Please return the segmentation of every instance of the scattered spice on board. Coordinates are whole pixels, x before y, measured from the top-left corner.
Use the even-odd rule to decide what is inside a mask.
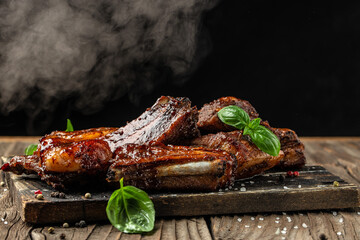
[[[36,193],[35,198],[39,200],[44,200],[44,198],[43,194],[37,194]]]

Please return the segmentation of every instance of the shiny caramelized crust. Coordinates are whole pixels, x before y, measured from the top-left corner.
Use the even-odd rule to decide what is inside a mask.
[[[118,181],[122,178],[124,178],[125,183],[139,187],[148,190],[174,190],[187,191],[198,190],[207,191],[214,190],[232,183],[233,179],[233,170],[236,166],[235,158],[227,152],[219,150],[214,150],[197,147],[155,145],[138,145],[130,144],[117,149],[114,163],[110,167],[108,173],[108,181]]]
[[[220,149],[228,152],[235,155],[237,160],[237,168],[235,172],[235,178],[238,179],[250,177],[263,172],[279,164],[284,155],[283,151],[280,151],[279,155],[274,157],[262,151],[247,138],[248,137],[242,135],[242,131],[235,131],[231,132],[221,132],[214,134],[208,134],[192,140],[191,144],[196,146],[200,146],[215,149]]]
[[[33,174],[33,173],[37,174],[40,170],[39,162],[40,158],[39,157],[35,155],[30,155],[32,156],[16,156],[11,159],[10,162],[4,164],[1,168],[2,171],[5,171],[12,172],[19,175],[24,173],[27,174]]]
[[[297,135],[293,130],[285,128],[270,128],[274,133],[276,135],[280,138],[281,145],[281,149],[284,153],[284,157],[281,161],[279,165],[280,167],[285,169],[290,168],[299,168],[305,165],[306,161],[305,155],[304,152],[305,148],[304,144],[300,141]]]
[[[167,96],[161,96],[152,107],[148,109],[136,119],[132,121],[125,126],[120,128],[115,132],[108,135],[105,139],[109,144],[113,152],[118,147],[127,144],[146,144],[150,142],[154,144],[160,143],[167,144],[179,144],[185,139],[190,139],[199,136],[200,132],[197,128],[196,123],[198,119],[198,112],[196,107],[191,107],[191,101],[187,98],[175,98]]]
[[[251,119],[257,118],[259,116],[255,109],[248,101],[240,99],[233,97],[222,97],[210,103],[204,105],[199,111],[199,120],[197,125],[200,130],[205,133],[214,133],[224,131],[231,131],[237,129],[233,127],[225,124],[218,118],[217,113],[223,108],[230,105],[235,105],[241,108],[248,113]]]

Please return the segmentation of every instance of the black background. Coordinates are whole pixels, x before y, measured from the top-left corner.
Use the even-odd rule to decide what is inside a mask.
[[[75,129],[81,129],[102,126],[120,126],[136,117],[155,102],[159,95],[188,96],[199,108],[205,103],[222,96],[236,96],[250,101],[260,114],[261,118],[269,121],[272,126],[293,128],[300,136],[330,136],[341,135],[355,136],[360,135],[360,60],[359,56],[360,42],[360,3],[347,3],[343,0],[336,3],[295,2],[291,1],[248,1],[226,0],[204,15],[204,27],[209,33],[212,44],[212,51],[186,83],[179,86],[172,84],[171,79],[166,79],[149,95],[143,96],[137,105],[130,102],[128,96],[107,104],[103,110],[93,115],[84,115],[75,111],[63,111],[69,103],[63,103],[55,112],[52,124],[37,133],[42,134],[56,129],[65,130],[66,118],[71,118]],[[0,116],[0,135],[28,135],[25,112],[14,112],[7,116]]]

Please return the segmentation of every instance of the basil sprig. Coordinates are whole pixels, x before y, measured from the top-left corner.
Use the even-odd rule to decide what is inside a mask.
[[[70,120],[71,119],[67,119],[67,127],[65,131],[67,132],[71,132],[74,131],[73,125],[72,124]]]
[[[106,209],[107,216],[113,226],[122,232],[129,233],[140,233],[147,232],[151,231],[154,227],[155,217],[155,211],[154,206],[151,200],[148,196],[147,193],[133,186],[123,186],[123,177],[120,181],[120,189],[114,191],[109,200]]]
[[[252,141],[258,148],[267,153],[273,156],[277,156],[279,154],[281,145],[279,140],[277,136],[272,132],[264,126],[260,125],[261,120],[262,119],[258,118],[251,120],[248,114],[244,110],[237,106],[232,105],[223,108],[218,112],[218,116],[220,120],[224,123],[242,130],[244,135],[249,135]]]
[[[26,146],[25,153],[27,155],[33,155],[33,154],[37,149],[38,145],[36,144],[30,144],[27,148]]]

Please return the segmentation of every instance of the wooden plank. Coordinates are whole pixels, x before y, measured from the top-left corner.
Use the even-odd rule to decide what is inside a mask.
[[[359,239],[359,233],[360,215],[352,210],[347,211],[345,210],[337,211],[333,210],[331,211],[301,212],[288,212],[268,214],[243,215],[225,216],[217,216],[211,217],[211,231],[214,239],[246,239],[250,240],[254,239],[342,239]]]
[[[198,216],[218,214],[226,214],[258,212],[290,211],[357,207],[359,204],[357,187],[344,181],[340,178],[329,173],[326,169],[316,166],[308,166],[299,171],[301,176],[294,178],[286,178],[281,182],[279,178],[287,173],[273,170],[251,179],[237,181],[231,189],[222,189],[218,192],[202,193],[166,193],[150,194],[156,209],[157,217],[176,216]],[[85,219],[91,221],[106,220],[105,207],[112,192],[94,192],[91,199],[83,199],[84,192],[75,192],[67,193],[66,199],[54,198],[50,196],[52,189],[36,177],[32,176],[21,176],[10,174],[10,188],[15,200],[22,219],[27,222],[34,223],[69,222],[73,222]],[[41,189],[46,200],[38,200],[34,198],[34,191]],[[334,180],[340,183],[339,187],[333,187]]]

